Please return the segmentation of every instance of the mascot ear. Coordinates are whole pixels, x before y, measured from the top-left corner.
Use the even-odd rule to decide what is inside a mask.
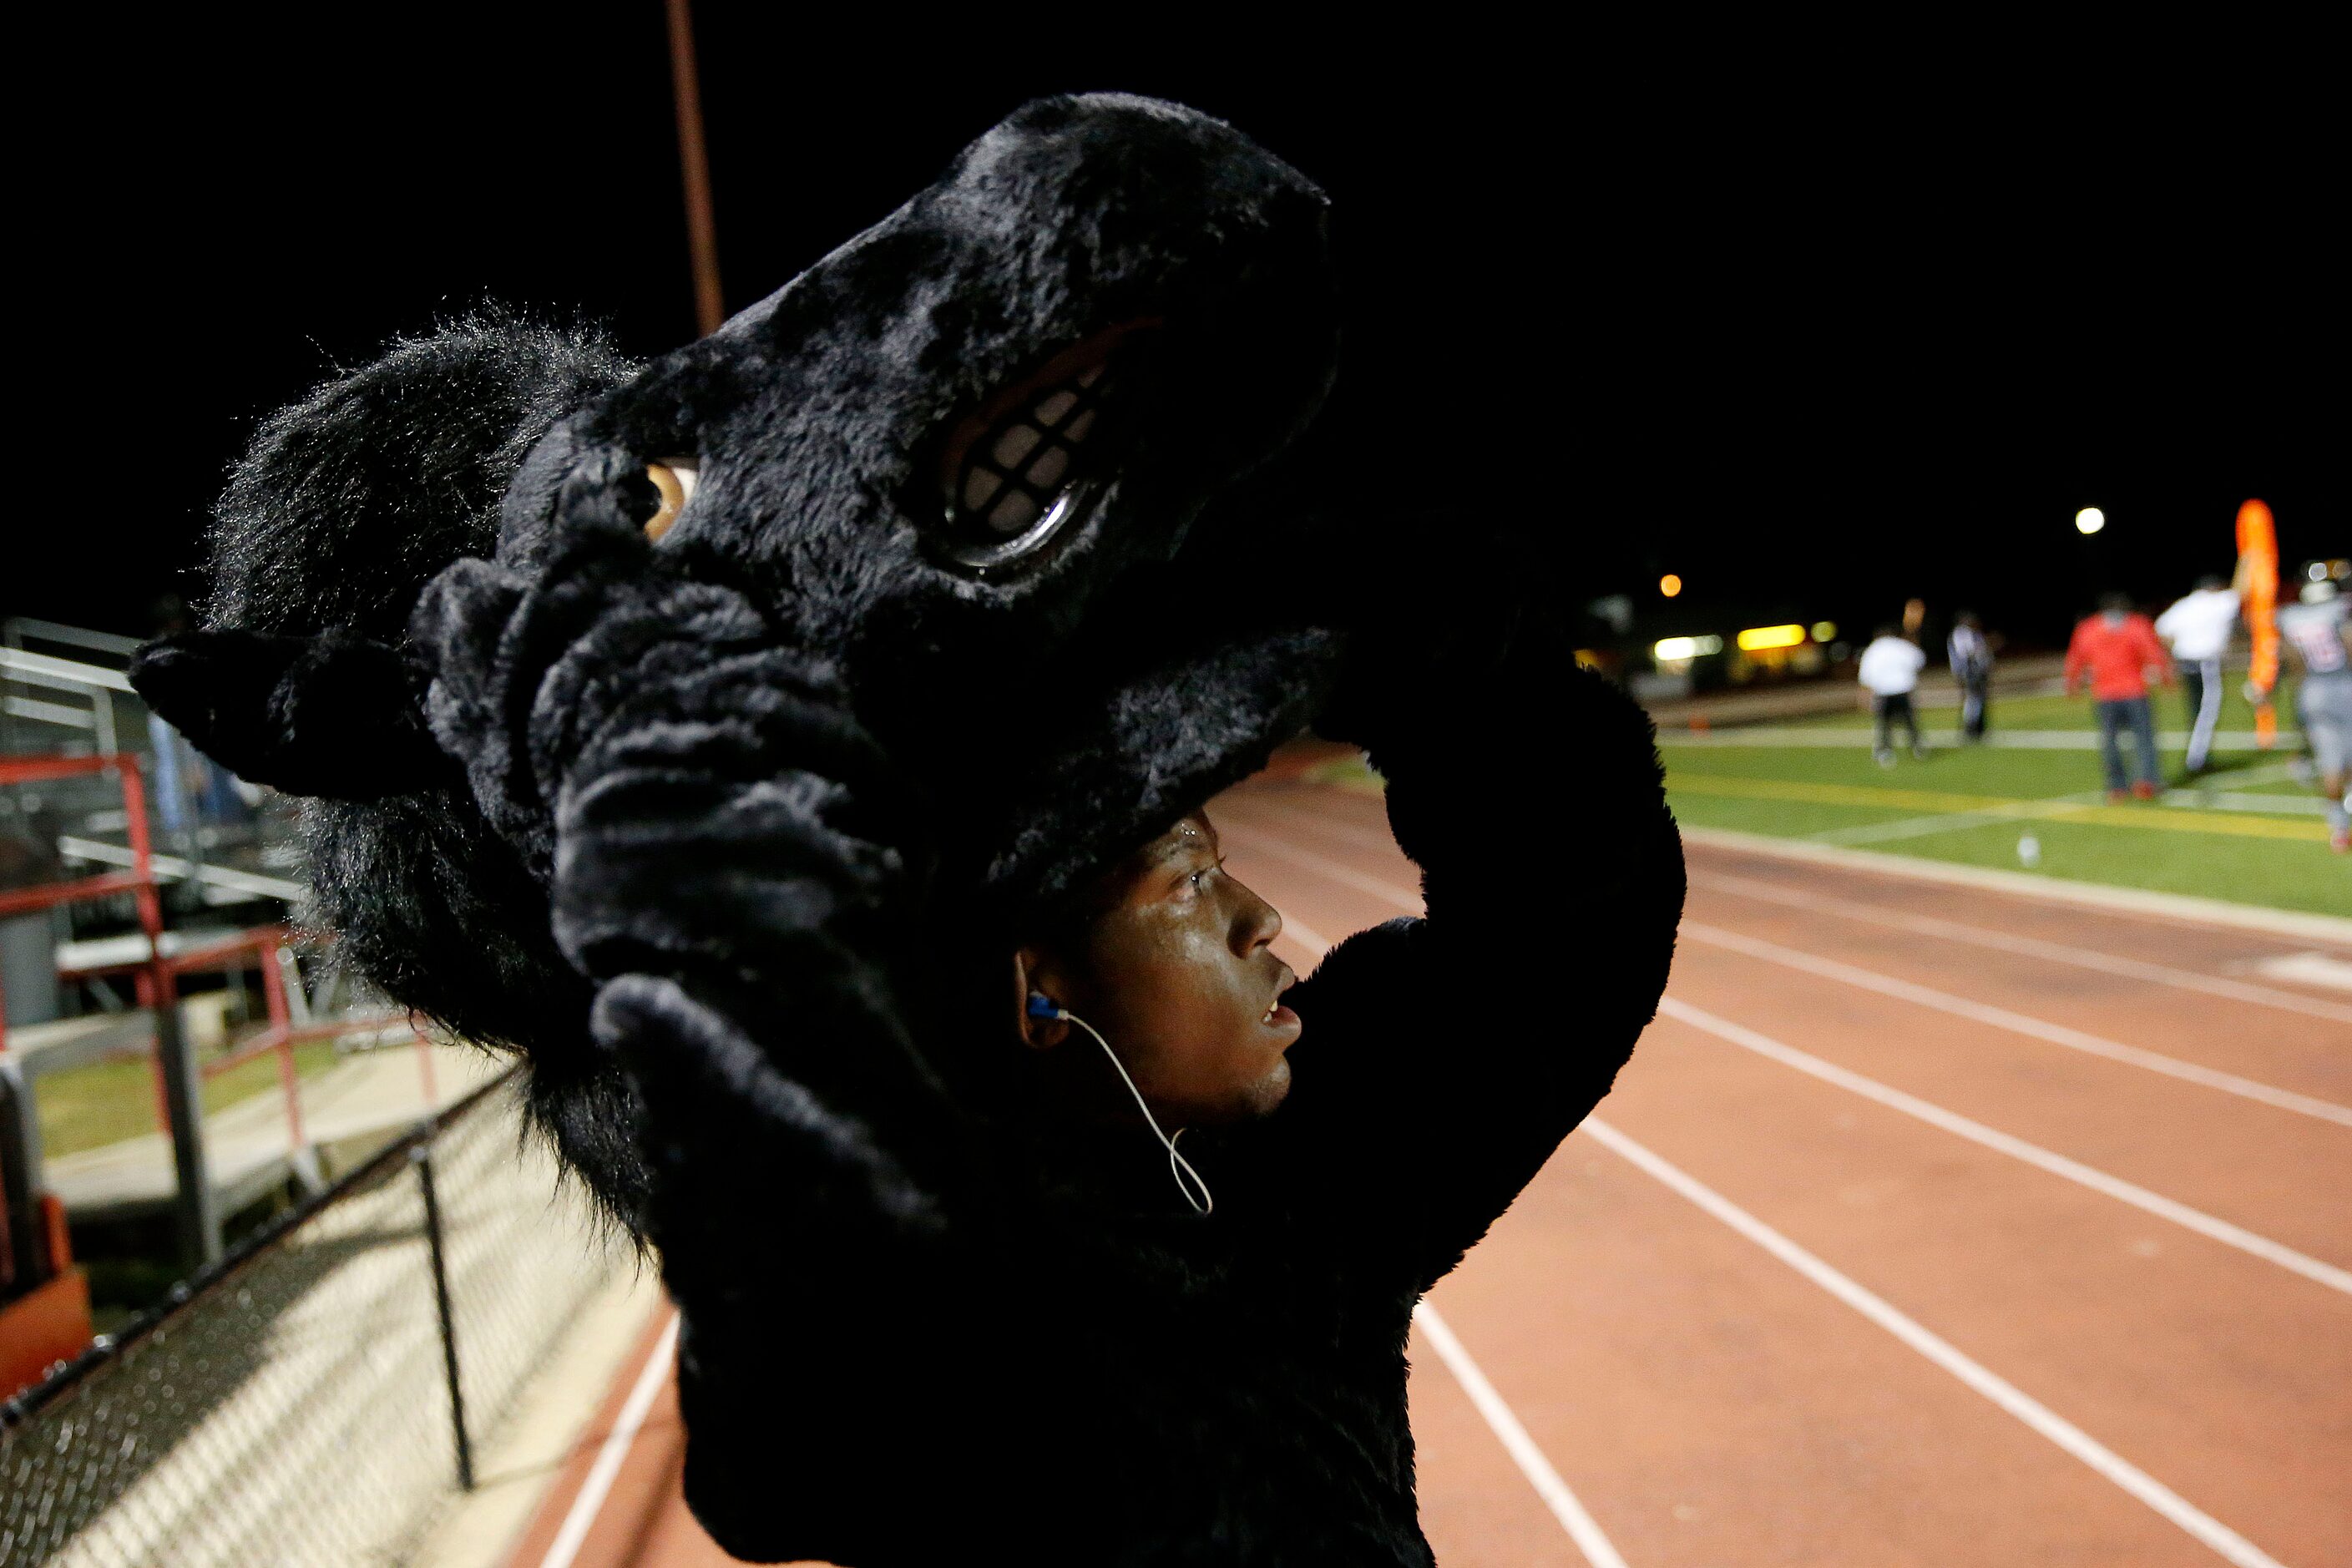
[[[397,649],[336,627],[314,637],[229,628],[184,634],[148,645],[134,660],[129,674],[138,695],[204,752],[240,777],[297,795],[366,801],[460,780],[457,765],[435,745]]]
[[[407,621],[425,584],[452,561],[498,550],[501,505],[526,455],[564,418],[633,376],[636,369],[595,331],[539,325],[492,311],[396,343],[377,360],[339,376],[264,421],[215,510],[206,630],[152,644],[132,667],[132,684],[153,709],[237,775],[295,794],[352,800],[376,800],[446,784],[463,791],[463,773],[434,745],[422,713],[422,684],[404,665]]]

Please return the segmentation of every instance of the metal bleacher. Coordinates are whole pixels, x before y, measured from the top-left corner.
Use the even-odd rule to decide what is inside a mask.
[[[0,754],[136,754],[151,780],[167,776],[157,765],[157,742],[179,748],[183,768],[194,765],[184,741],[155,724],[124,673],[140,639],[22,616],[0,622]],[[290,817],[278,802],[255,792],[255,819],[249,826],[158,821],[152,870],[161,884],[192,883],[194,900],[215,908],[269,900],[291,906],[304,895]],[[59,819],[55,843],[67,861],[120,868],[130,865],[131,853],[119,798],[102,778],[88,777],[60,782],[43,792],[39,805]],[[0,803],[0,812],[22,808],[17,803]]]

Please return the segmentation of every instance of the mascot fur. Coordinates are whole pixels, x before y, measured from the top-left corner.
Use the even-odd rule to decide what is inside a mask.
[[[1331,380],[1337,337],[1323,194],[1226,125],[1169,103],[1097,95],[1033,102],[968,148],[935,185],[709,338],[638,366],[593,336],[494,316],[408,342],[268,421],[220,504],[208,629],[152,646],[133,678],[153,706],[236,773],[301,795],[318,915],[388,994],[464,1036],[527,1058],[532,1115],[610,1210],[655,1246],[680,1312],[688,1503],[732,1553],[882,1568],[1008,1555],[1050,1564],[1424,1564],[1404,1399],[1409,1314],[1606,1090],[1663,990],[1684,878],[1645,720],[1574,660],[1538,584],[1473,551],[1448,573],[1349,531],[1296,522],[1244,482],[1306,427]],[[1007,958],[1024,932],[1117,859],[1255,769],[1307,724],[1369,749],[1430,913],[1357,933],[1285,998],[1305,1021],[1289,1098],[1273,1116],[1186,1142],[1219,1197],[1208,1218],[1183,1207],[1138,1132],[1044,1131],[1019,1102],[1004,1016]],[[1481,768],[1485,736],[1549,730],[1565,765],[1538,778]],[[1537,894],[1520,874],[1530,841],[1552,847],[1571,897]]]

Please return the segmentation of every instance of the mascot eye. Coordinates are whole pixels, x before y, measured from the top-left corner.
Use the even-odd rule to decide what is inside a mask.
[[[1081,459],[1113,381],[1109,363],[1099,361],[1040,391],[992,419],[966,446],[948,479],[945,510],[952,552],[971,565],[992,564],[1027,553],[1055,534],[1082,503],[1087,469]]]
[[[1059,353],[1034,373],[998,393],[987,405],[958,425],[946,442],[939,469],[947,554],[963,565],[982,569],[1010,563],[1043,548],[1085,511],[1097,489],[1106,405],[1120,379],[1119,344],[1146,323],[1138,321],[1097,334]]]

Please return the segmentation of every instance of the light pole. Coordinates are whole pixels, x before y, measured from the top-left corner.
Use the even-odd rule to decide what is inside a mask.
[[[705,337],[717,330],[724,318],[707,152],[704,136],[689,0],[667,0],[674,90],[698,330]]]

